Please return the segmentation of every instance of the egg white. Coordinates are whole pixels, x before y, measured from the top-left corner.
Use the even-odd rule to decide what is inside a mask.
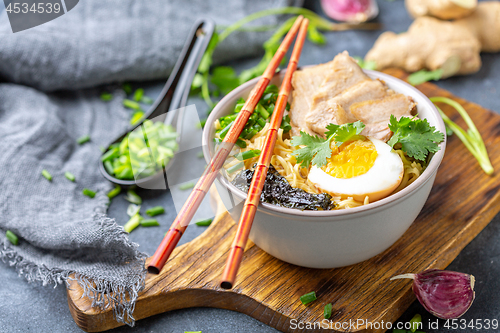
[[[378,154],[372,167],[365,174],[350,178],[335,178],[316,166],[312,166],[307,178],[321,190],[336,196],[341,196],[343,200],[348,197],[352,197],[356,200],[363,201],[367,195],[370,202],[384,198],[394,191],[399,185],[403,179],[404,169],[403,162],[397,153],[393,151],[391,147],[382,141],[374,138],[367,137],[373,143]]]

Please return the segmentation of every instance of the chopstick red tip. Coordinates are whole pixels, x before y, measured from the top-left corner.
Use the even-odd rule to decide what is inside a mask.
[[[225,269],[223,273],[220,285],[222,289],[232,289],[234,284],[239,267],[242,260],[243,252],[244,254],[244,249],[238,246],[231,247],[230,253],[227,260],[233,263],[233,265],[226,265]]]
[[[176,246],[180,239],[183,233],[177,229],[169,229],[157,250],[153,256],[147,268],[148,272],[152,274],[159,274],[162,268]]]

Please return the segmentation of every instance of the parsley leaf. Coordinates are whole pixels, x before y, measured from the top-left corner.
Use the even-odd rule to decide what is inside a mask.
[[[397,143],[401,143],[403,151],[409,156],[422,161],[426,158],[429,153],[435,153],[440,149],[438,144],[444,140],[444,134],[436,130],[437,129],[429,124],[426,119],[423,119],[403,117],[398,121],[393,115],[391,115],[388,127],[394,133],[390,140],[386,143],[392,147]]]
[[[292,155],[296,157],[297,162],[301,163],[301,167],[308,167],[310,163],[319,167],[325,166],[327,159],[331,157],[332,151],[330,145],[331,140],[334,139],[337,146],[339,146],[346,141],[358,139],[361,132],[365,126],[361,121],[356,121],[358,122],[340,125],[332,124],[327,125],[326,139],[317,136],[313,136],[301,131],[301,136],[294,136],[291,141],[292,146],[306,146],[293,152]]]

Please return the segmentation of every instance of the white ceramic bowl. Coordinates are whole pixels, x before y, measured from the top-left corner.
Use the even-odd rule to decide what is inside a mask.
[[[368,259],[386,250],[400,238],[416,218],[428,197],[438,169],[444,155],[446,142],[442,142],[439,150],[432,158],[427,168],[417,180],[398,193],[364,206],[342,210],[330,211],[302,211],[295,209],[285,208],[265,203],[259,204],[249,238],[262,249],[277,258],[296,265],[314,268],[331,268],[351,265]],[[445,134],[445,126],[437,110],[429,99],[414,87],[394,77],[376,71],[364,70],[371,78],[384,80],[391,89],[412,97],[417,104],[419,118],[425,118],[441,132]],[[246,98],[259,79],[256,78],[238,87],[222,99],[210,114],[203,133],[203,151],[207,164],[214,152],[214,144],[213,140],[215,132],[214,121],[219,118],[232,112],[237,100],[241,97]],[[219,173],[216,183],[219,194],[234,220],[238,222],[246,194],[231,184],[223,175]],[[282,71],[276,75],[271,82],[279,86],[284,75]]]

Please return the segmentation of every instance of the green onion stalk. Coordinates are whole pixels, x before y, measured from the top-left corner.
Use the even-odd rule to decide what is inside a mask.
[[[477,128],[465,109],[457,102],[445,97],[431,97],[430,99],[434,104],[439,103],[444,103],[451,106],[457,110],[457,111],[462,117],[469,128],[467,132],[451,120],[440,108],[436,106],[444,122],[463,143],[473,156],[475,157],[486,174],[491,175],[493,174],[494,170],[489,158],[484,142]]]

